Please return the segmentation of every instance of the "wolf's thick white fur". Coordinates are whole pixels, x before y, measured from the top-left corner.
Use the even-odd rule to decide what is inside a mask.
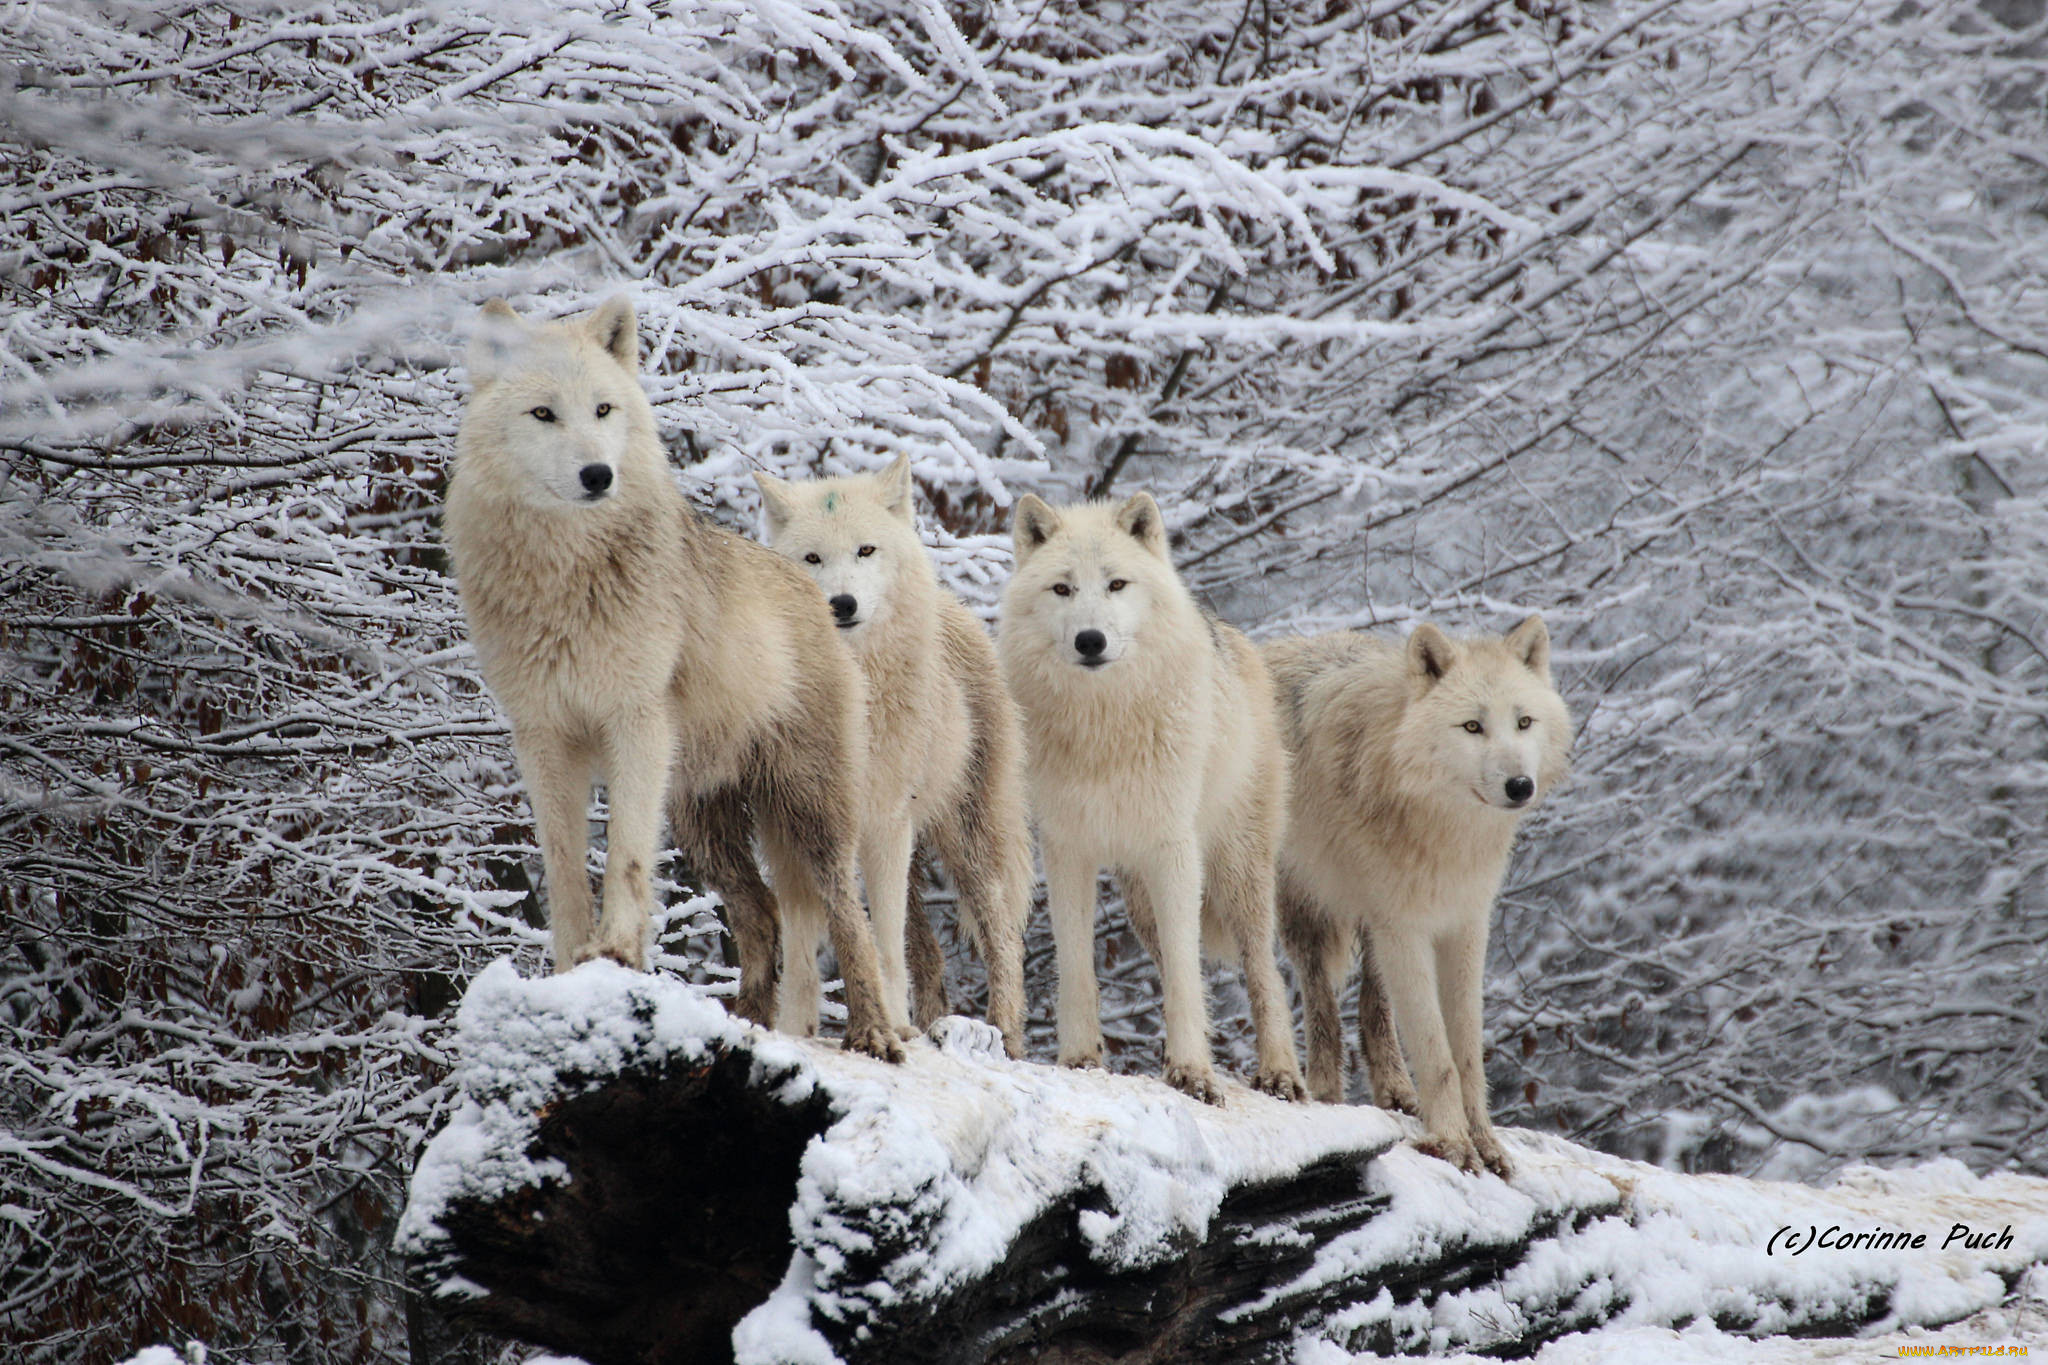
[[[1027,494],[1012,518],[1017,569],[1003,599],[997,651],[1025,719],[1028,783],[1044,861],[1059,973],[1058,1028],[1062,1064],[1099,1065],[1102,1043],[1093,949],[1097,875],[1104,865],[1117,868],[1132,922],[1158,964],[1164,992],[1166,1080],[1194,1096],[1216,1100],[1200,960],[1204,945],[1242,962],[1256,1030],[1260,1089],[1295,1099],[1303,1093],[1274,939],[1274,859],[1285,821],[1287,766],[1266,671],[1245,637],[1200,611],[1170,564],[1161,513],[1149,493],[1056,510]]]
[[[1405,646],[1353,633],[1270,642],[1262,650],[1275,682],[1294,763],[1290,825],[1280,858],[1280,923],[1304,998],[1311,1089],[1319,1100],[1343,1099],[1344,1054],[1336,996],[1363,950],[1359,1030],[1376,1104],[1417,1111],[1401,1044],[1413,1062],[1428,1150],[1470,1171],[1485,1166],[1506,1177],[1510,1166],[1491,1126],[1482,1056],[1482,987],[1489,919],[1520,821],[1565,777],[1573,725],[1551,681],[1549,633],[1534,615],[1506,635],[1452,641],[1431,624],[1416,626]]]
[[[917,532],[909,458],[904,455],[879,474],[793,483],[758,473],[769,543],[817,581],[867,682],[869,746],[862,824],[862,870],[878,943],[885,1003],[901,1026],[909,980],[905,933],[931,934],[928,920],[910,925],[909,874],[914,845],[920,841],[936,852],[957,887],[960,918],[988,970],[989,1020],[1000,1029],[1010,1056],[1023,1056],[1023,934],[1030,907],[1031,857],[1023,787],[1023,742],[1017,709],[1002,681],[987,633],[970,611],[942,587]],[[943,1007],[943,980],[918,980],[918,1024],[928,1026]]]
[[[699,520],[673,483],[637,373],[637,332],[631,304],[616,297],[591,314],[558,324],[526,324],[500,301],[486,306],[469,355],[470,384],[444,522],[465,612],[486,681],[509,715],[543,850],[558,971],[600,954],[642,968],[662,807],[693,866],[725,897],[743,964],[738,1013],[767,1023],[776,980],[777,908],[755,865],[751,836],[760,833],[785,911],[800,924],[828,919],[846,984],[849,1047],[894,1060],[902,1048],[884,1013],[872,933],[855,894],[856,805],[866,748],[863,686],[811,581],[768,550]],[[601,923],[594,926],[586,859],[588,801],[594,774],[606,780],[611,810]]]

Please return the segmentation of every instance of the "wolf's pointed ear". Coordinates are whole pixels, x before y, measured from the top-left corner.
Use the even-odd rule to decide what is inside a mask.
[[[526,336],[526,325],[503,298],[492,298],[481,307],[471,326],[465,362],[471,387],[477,387],[500,376],[510,364],[517,348]]]
[[[788,482],[765,472],[756,471],[753,475],[761,494],[764,514],[771,536],[779,534],[787,525],[793,510],[793,500]]]
[[[1026,494],[1017,502],[1011,521],[1014,557],[1017,564],[1021,565],[1033,551],[1044,545],[1059,529],[1061,520],[1057,512],[1049,505],[1035,495]]]
[[[1526,618],[1505,637],[1505,642],[1516,657],[1520,658],[1533,672],[1547,681],[1550,675],[1550,640],[1546,625],[1540,615],[1533,614]]]
[[[1162,515],[1151,493],[1142,491],[1129,496],[1116,508],[1115,517],[1117,525],[1141,543],[1144,547],[1163,558],[1168,554]]]
[[[877,478],[883,507],[908,522],[914,521],[914,503],[910,459],[908,453],[899,455]]]
[[[1454,665],[1456,658],[1456,647],[1434,624],[1425,622],[1416,626],[1408,638],[1406,657],[1411,677],[1432,684],[1443,677]]]
[[[630,299],[622,294],[610,297],[585,319],[586,333],[630,373],[638,370],[638,340],[636,316]]]

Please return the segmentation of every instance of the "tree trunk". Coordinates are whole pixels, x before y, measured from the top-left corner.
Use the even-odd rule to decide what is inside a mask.
[[[1514,1184],[1462,1174],[1397,1142],[1410,1128],[1372,1108],[1288,1106],[1233,1086],[1222,1107],[1197,1105],[1154,1081],[1009,1062],[986,1026],[950,1018],[898,1068],[740,1025],[688,986],[595,963],[569,976],[522,982],[504,965],[481,976],[462,1007],[460,1080],[474,1102],[423,1156],[399,1244],[456,1318],[603,1365],[839,1358],[849,1362],[1247,1362],[1286,1359],[1304,1335],[1380,1352],[1467,1349],[1512,1357],[1635,1308],[1635,1321],[1712,1320],[1722,1331],[1822,1335],[1961,1315],[2048,1254],[2048,1181],[1943,1175],[1923,1190],[1909,1174],[1831,1190],[1669,1174],[1526,1133],[1504,1135],[1519,1168]],[[1958,1259],[1930,1252],[1814,1254],[1802,1264],[1768,1241],[1778,1225],[1946,1231],[1949,1216],[2016,1232],[2008,1247]],[[1673,1297],[1689,1256],[1715,1284]]]

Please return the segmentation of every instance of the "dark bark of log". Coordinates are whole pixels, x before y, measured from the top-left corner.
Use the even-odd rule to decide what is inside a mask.
[[[1327,1159],[1281,1182],[1243,1188],[1224,1201],[1207,1238],[1152,1269],[1118,1274],[1094,1267],[1078,1229],[1079,1214],[1101,1202],[1084,1195],[1050,1208],[1020,1236],[1000,1269],[962,1293],[905,1316],[902,1333],[870,1348],[855,1345],[845,1353],[849,1362],[990,1362],[1114,1362],[1131,1365],[1200,1359],[1221,1362],[1264,1359],[1267,1347],[1291,1329],[1296,1305],[1234,1323],[1219,1322],[1217,1315],[1307,1267],[1320,1244],[1368,1220],[1385,1203],[1359,1195],[1359,1166],[1365,1155],[1353,1153]],[[1295,1244],[1258,1243],[1256,1235],[1282,1224],[1305,1235]]]
[[[583,1357],[596,1365],[730,1360],[732,1328],[779,1283],[793,1252],[788,1210],[804,1145],[832,1121],[822,1092],[792,1106],[773,1098],[745,1052],[727,1051],[708,1064],[621,1075],[597,1089],[559,1100],[539,1116],[538,1152],[564,1162],[571,1176],[487,1205],[458,1202],[443,1220],[455,1254],[421,1266],[430,1281],[455,1273],[489,1291],[485,1298],[449,1306],[450,1315],[504,1335]]]

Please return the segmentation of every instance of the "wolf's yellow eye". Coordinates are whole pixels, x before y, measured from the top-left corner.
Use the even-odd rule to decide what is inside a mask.
[[[1518,730],[1527,730],[1533,723],[1533,717],[1527,716],[1523,716],[1518,719],[1517,726]]]
[[[531,416],[544,423],[553,423],[556,419],[556,415],[553,409],[547,406],[539,406],[529,411]]]
[[[858,546],[857,556],[861,558],[869,557],[876,553],[877,547],[871,544]]]
[[[606,403],[599,403],[595,409],[595,416],[599,419],[605,418],[613,409],[613,405]]]
[[[822,561],[821,556],[815,552],[811,552],[804,555],[804,562],[811,565],[821,565]]]
[[[1469,720],[1463,723],[1462,727],[1468,734],[1478,735],[1484,733],[1484,727],[1479,721],[1473,720]]]
[[[1051,589],[1054,594],[1063,598],[1071,596],[1073,589],[1068,585],[1064,583],[1056,583],[1051,585]]]
[[[1128,586],[1128,581],[1120,578],[1111,580],[1107,586],[1107,590],[1112,593],[1119,592]]]

